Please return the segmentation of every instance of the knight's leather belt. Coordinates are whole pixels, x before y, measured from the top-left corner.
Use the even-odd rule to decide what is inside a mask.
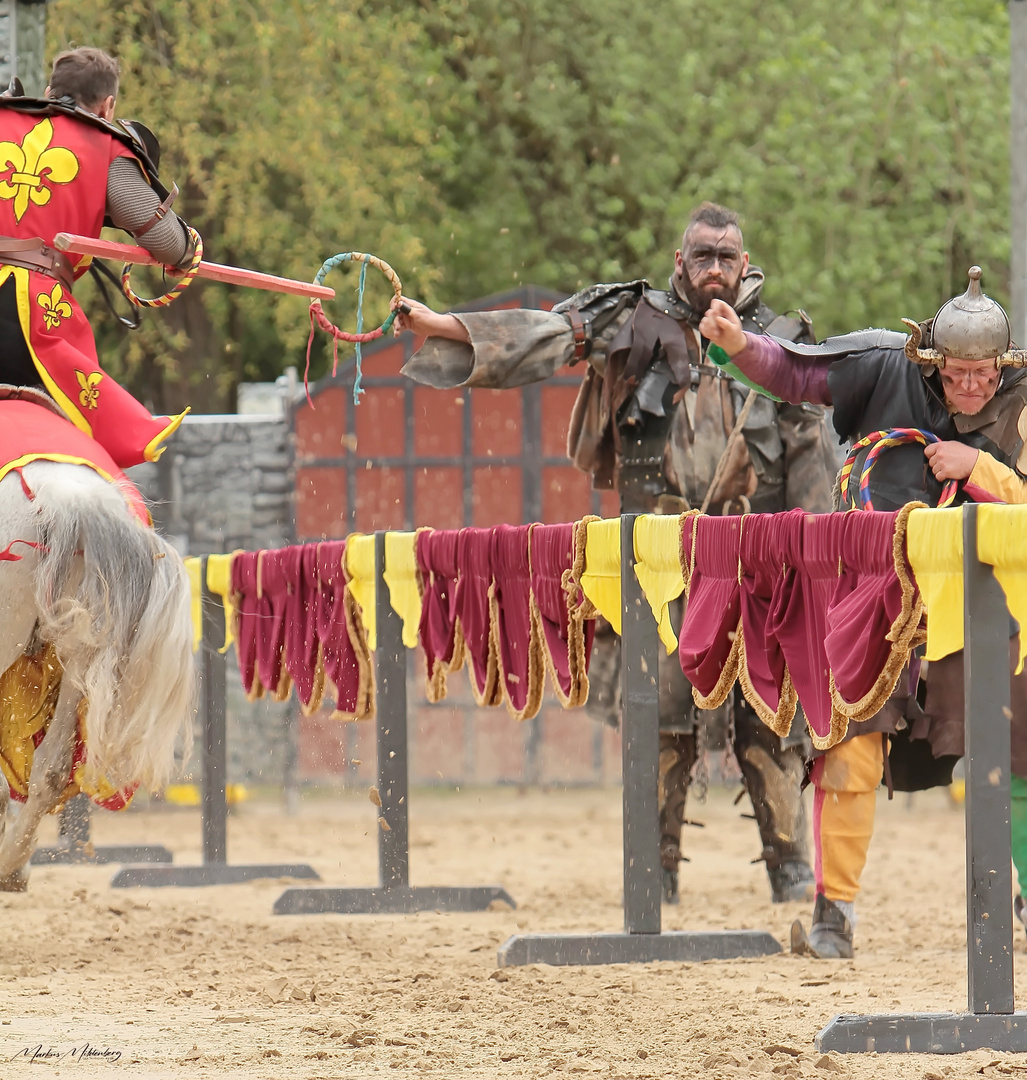
[[[59,281],[70,294],[74,284],[74,271],[67,255],[49,246],[40,238],[20,239],[0,236],[0,263],[43,273]]]

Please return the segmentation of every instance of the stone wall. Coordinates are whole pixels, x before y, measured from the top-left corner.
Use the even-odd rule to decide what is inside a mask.
[[[281,415],[188,415],[158,462],[127,470],[147,498],[157,527],[185,556],[280,547],[291,542],[293,534],[292,440],[286,418]],[[280,787],[295,770],[297,725],[295,703],[248,702],[242,690],[234,649],[228,655],[228,688],[227,717],[229,782]],[[191,763],[192,778],[199,779],[201,765],[197,752]]]
[[[128,473],[150,501],[156,525],[183,554],[196,555],[244,548],[251,550],[288,545],[293,535],[292,439],[285,417],[260,415],[205,415],[187,417],[158,462],[132,468]]]

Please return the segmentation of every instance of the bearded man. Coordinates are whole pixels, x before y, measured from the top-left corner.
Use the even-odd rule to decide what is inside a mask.
[[[925,446],[897,446],[881,457],[868,478],[874,508],[892,511],[916,499],[936,506],[944,481],[960,481],[960,501],[1027,502],[1027,355],[1011,348],[1009,322],[1002,307],[981,292],[979,266],[970,268],[967,292],[943,305],[933,319],[920,324],[905,320],[910,336],[883,330],[866,330],[807,346],[749,334],[730,305],[715,299],[701,322],[701,331],[727,353],[736,368],[768,392],[783,399],[833,405],[835,427],[841,439],[852,442],[874,431],[899,427],[925,428],[942,440]],[[875,793],[884,771],[883,732],[890,737],[889,758],[895,789],[912,791],[950,782],[954,763],[964,752],[963,656],[961,651],[929,663],[923,706],[899,688],[879,714],[817,760],[810,776],[820,796],[815,800],[814,833],[818,869],[817,892],[810,934],[797,922],[792,929],[792,950],[829,958],[853,956],[854,903],[873,830]],[[1022,882],[1027,882],[1027,749],[1027,672],[1015,676],[1019,628],[1013,625],[1010,645],[1011,682],[1013,858]],[[858,476],[869,446],[853,466]],[[1016,909],[1023,921],[1022,899]]]
[[[747,510],[770,512],[799,507],[818,512],[829,511],[835,464],[821,408],[772,403],[708,362],[699,323],[713,300],[728,306],[751,333],[771,332],[788,340],[813,340],[809,318],[778,317],[761,301],[764,273],[750,264],[737,214],[707,202],[693,212],[677,252],[668,291],[655,290],[645,281],[593,285],[546,312],[526,309],[442,315],[414,301],[406,301],[396,325],[428,339],[403,370],[414,380],[435,387],[517,387],[549,377],[565,365],[588,362],[568,433],[568,454],[577,466],[591,475],[594,488],[618,490],[622,512],[678,513],[696,506],[717,514]],[[731,743],[753,806],[774,902],[807,898],[813,879],[806,852],[806,824],[800,792],[806,736],[801,716],[786,740],[769,732],[739,693],[728,706]],[[687,791],[702,746],[713,743],[714,715],[697,710],[675,655],[660,657],[660,822],[664,899],[676,904]],[[619,643],[611,630],[597,636],[590,674],[591,696],[615,723],[619,712]]]

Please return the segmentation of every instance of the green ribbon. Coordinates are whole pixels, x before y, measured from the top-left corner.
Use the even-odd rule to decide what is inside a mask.
[[[733,378],[739,381],[760,394],[775,401],[781,401],[782,399],[774,395],[748,377],[734,364],[729,356],[720,346],[711,343],[707,350],[707,359],[723,370]]]

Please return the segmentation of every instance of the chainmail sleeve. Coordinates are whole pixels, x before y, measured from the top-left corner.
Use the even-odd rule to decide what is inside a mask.
[[[131,157],[117,157],[109,166],[107,185],[107,212],[116,226],[134,235],[140,244],[166,266],[181,266],[192,254],[192,244],[180,219],[171,210],[144,234],[136,235],[138,230],[148,222],[161,204],[161,199],[145,179],[139,164]]]

